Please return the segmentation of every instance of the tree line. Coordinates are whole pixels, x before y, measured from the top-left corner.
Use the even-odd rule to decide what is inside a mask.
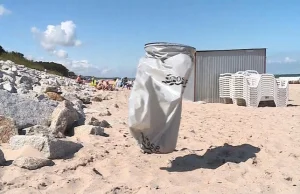
[[[70,75],[75,75],[75,73],[68,70],[64,65],[57,63],[53,62],[35,61],[27,59],[24,55],[24,54],[14,51],[9,52],[7,51],[0,45],[0,60],[9,60],[17,64],[26,66],[26,67],[42,71],[47,70],[47,72],[52,73],[54,74],[68,77]]]

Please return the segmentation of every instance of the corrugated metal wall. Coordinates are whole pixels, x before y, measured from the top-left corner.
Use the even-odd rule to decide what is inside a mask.
[[[194,72],[195,68],[195,64],[193,64],[193,67],[189,78],[188,79],[187,85],[184,91],[183,95],[183,99],[186,100],[190,101],[194,101],[194,85],[195,81],[194,77],[195,71]]]
[[[212,51],[197,51],[196,56],[196,63],[195,92],[194,90],[195,97],[195,101],[204,101],[208,103],[218,103],[222,102],[219,96],[219,90],[218,79],[220,74],[225,73],[234,73],[238,71],[252,70],[256,70],[260,73],[266,73],[266,49],[242,49],[240,50],[234,50]]]

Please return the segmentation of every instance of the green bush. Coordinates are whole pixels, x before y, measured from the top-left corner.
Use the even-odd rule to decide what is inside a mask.
[[[26,67],[38,70],[43,71],[46,69],[48,70],[47,72],[58,75],[63,76],[68,76],[69,72],[69,71],[66,67],[61,64],[56,63],[52,62],[35,61],[29,60],[24,57],[24,54],[17,52],[14,51],[10,52],[5,51],[3,47],[0,44],[0,60],[9,60],[17,64],[26,66]]]

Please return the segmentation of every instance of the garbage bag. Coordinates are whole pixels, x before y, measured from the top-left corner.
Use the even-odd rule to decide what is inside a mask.
[[[174,151],[176,147],[182,111],[182,101],[183,93],[189,78],[192,68],[194,64],[195,48],[186,45],[166,43],[150,43],[145,45],[146,55],[140,59],[137,69],[135,81],[129,99],[129,128],[130,132],[135,139],[142,150],[147,153],[169,153]]]

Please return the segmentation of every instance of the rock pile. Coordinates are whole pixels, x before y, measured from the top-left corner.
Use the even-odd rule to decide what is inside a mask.
[[[0,143],[9,143],[12,149],[19,149],[25,146],[31,146],[43,154],[44,158],[22,157],[15,161],[14,165],[24,168],[30,169],[34,169],[53,164],[51,159],[60,159],[71,155],[78,151],[83,146],[79,143],[74,142],[64,139],[66,135],[71,134],[71,131],[80,133],[85,132],[89,134],[100,135],[104,135],[103,123],[99,122],[98,125],[84,125],[85,121],[84,104],[90,104],[96,98],[96,101],[103,101],[92,95],[95,90],[87,85],[83,85],[77,84],[74,80],[40,71],[27,68],[25,66],[16,64],[10,61],[0,61]],[[3,152],[0,149],[0,165],[4,165],[5,159]]]

